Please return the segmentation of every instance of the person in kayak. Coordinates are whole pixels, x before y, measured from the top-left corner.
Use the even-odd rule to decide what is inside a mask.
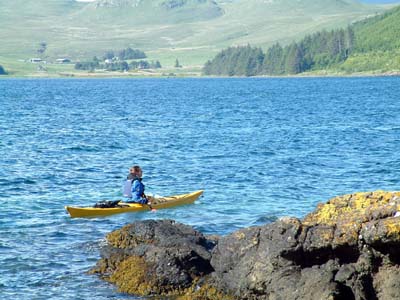
[[[150,205],[150,203],[144,192],[145,188],[145,186],[142,182],[142,178],[143,172],[140,166],[135,166],[130,169],[130,173],[127,178],[132,178],[132,186],[131,190],[132,194],[132,197],[130,202],[134,202],[142,204],[146,204]]]

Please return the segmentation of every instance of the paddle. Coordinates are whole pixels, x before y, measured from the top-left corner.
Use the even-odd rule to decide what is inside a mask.
[[[151,212],[156,212],[157,210],[151,206],[151,203],[152,197],[145,195],[144,195],[148,202],[146,205],[148,205],[149,208]]]

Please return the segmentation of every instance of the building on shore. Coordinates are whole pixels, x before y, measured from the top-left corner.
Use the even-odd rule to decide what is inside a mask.
[[[32,63],[38,63],[45,62],[40,58],[31,58],[29,61]]]
[[[64,64],[71,63],[71,60],[67,58],[58,58],[57,60],[56,58],[56,63],[60,64]]]

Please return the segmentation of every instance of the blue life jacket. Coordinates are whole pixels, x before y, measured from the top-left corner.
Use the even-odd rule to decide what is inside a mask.
[[[142,204],[147,204],[148,202],[149,201],[145,198],[144,189],[145,191],[145,187],[143,183],[141,178],[135,178],[132,183],[132,190],[131,188],[132,196],[132,201],[135,202]]]

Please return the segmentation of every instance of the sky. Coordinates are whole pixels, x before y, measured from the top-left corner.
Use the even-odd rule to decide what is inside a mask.
[[[385,4],[388,3],[400,3],[400,0],[360,0],[360,2],[369,3]]]
[[[396,2],[400,3],[400,0],[359,0],[360,2],[369,3],[377,3],[381,4],[388,3],[398,3]],[[75,1],[82,2],[93,2],[96,0],[77,0]]]
[[[379,4],[398,3],[400,4],[400,0],[357,0],[364,3]],[[78,2],[93,2],[97,0],[95,0],[75,0]]]

